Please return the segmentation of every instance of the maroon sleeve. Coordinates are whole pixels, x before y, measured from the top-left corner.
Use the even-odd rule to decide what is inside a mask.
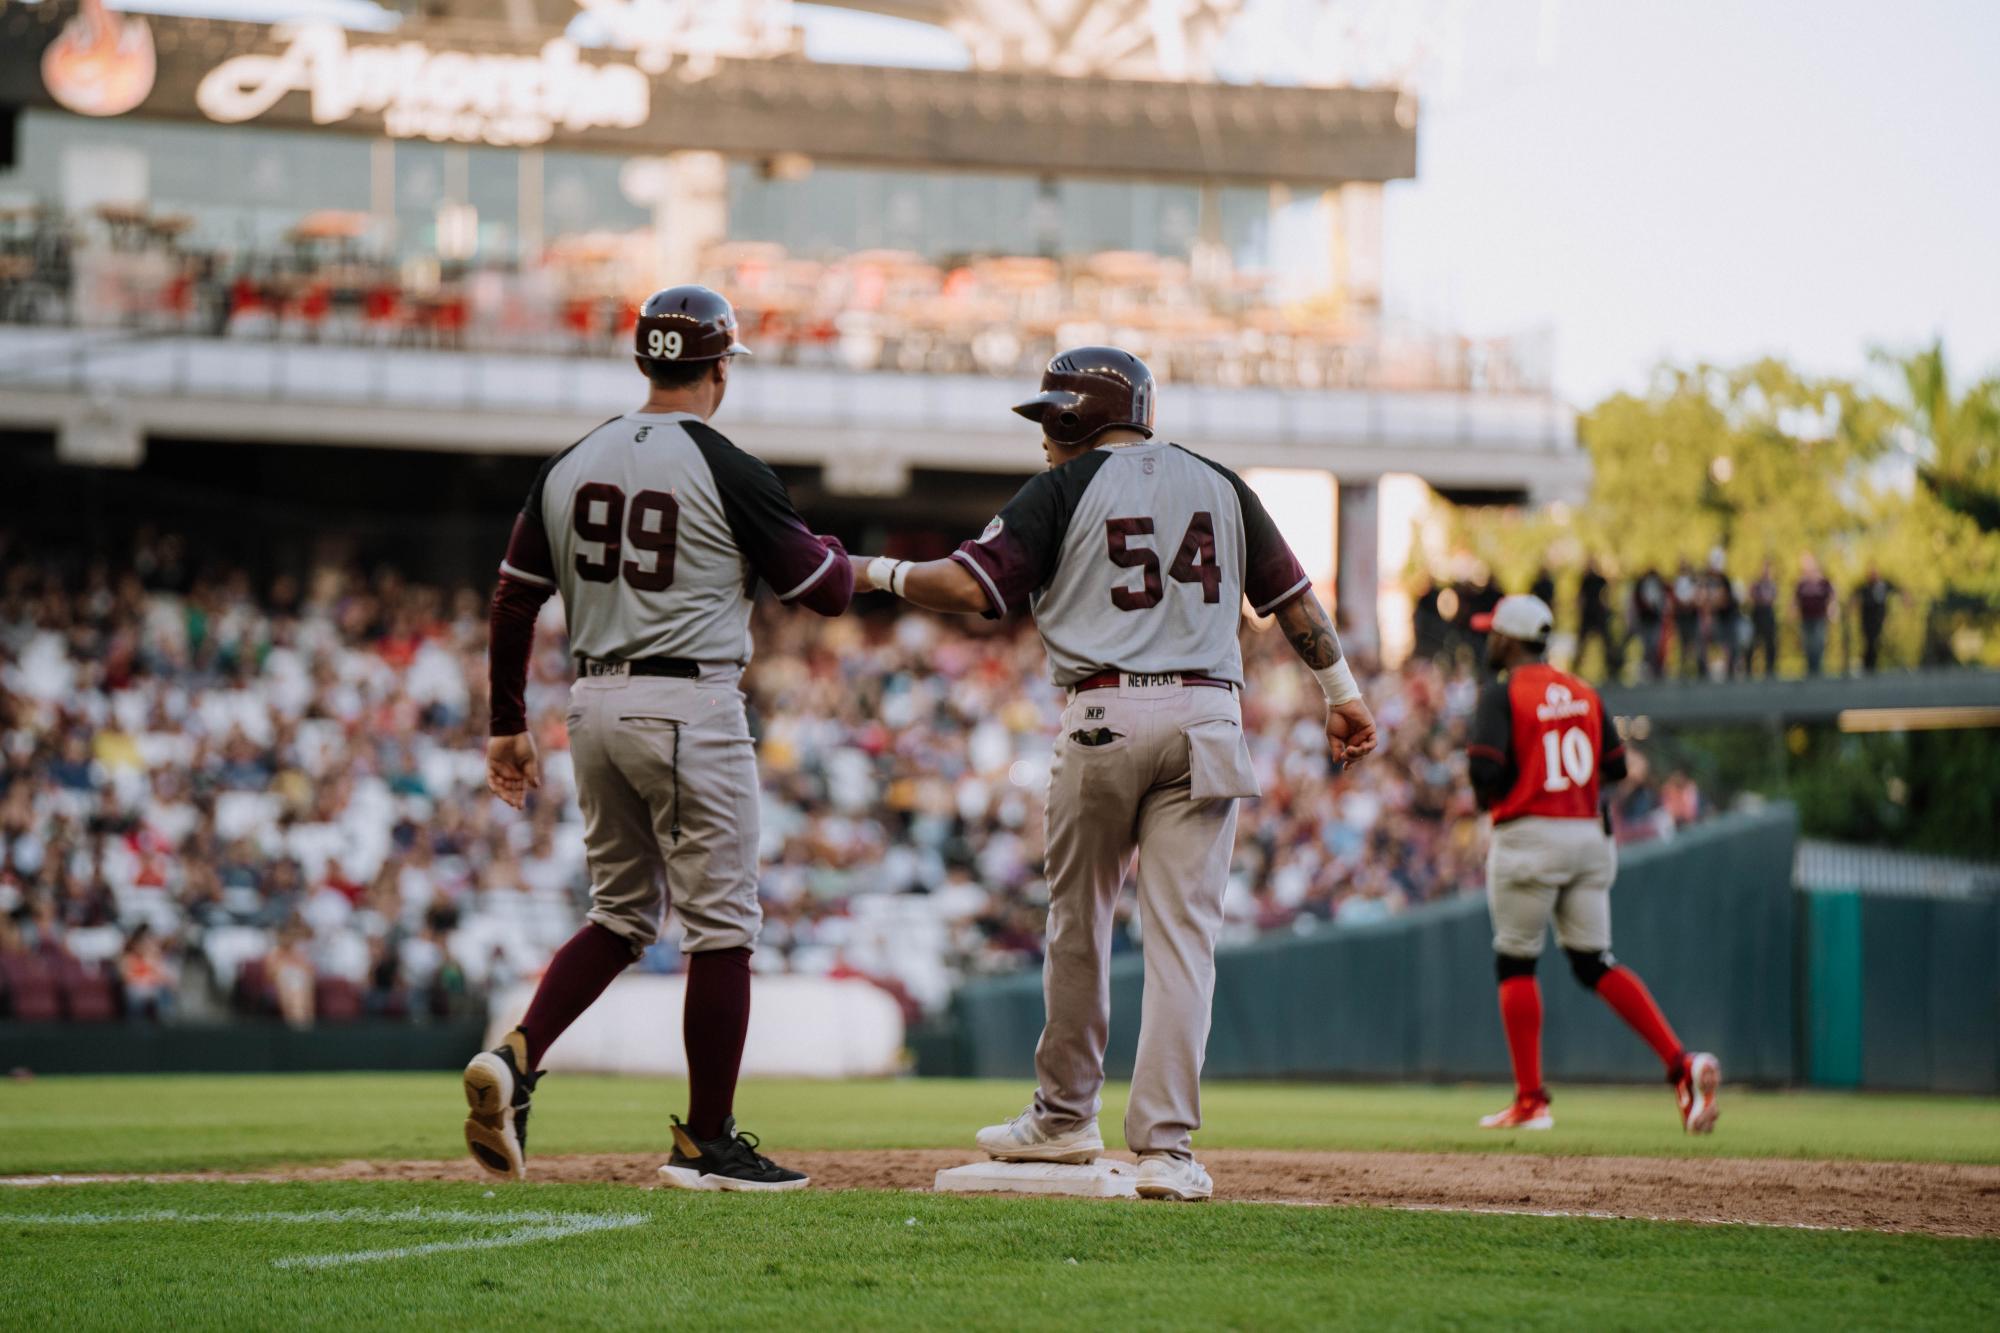
[[[553,591],[557,584],[550,547],[537,506],[531,510],[525,509],[517,516],[500,569],[501,575]]]
[[[739,449],[704,422],[686,422],[685,427],[699,447],[715,481],[736,546],[757,576],[787,604],[802,605],[825,616],[837,616],[847,609],[853,593],[853,571],[839,540],[814,534],[799,517],[779,476],[763,461]]]
[[[496,586],[489,613],[489,672],[490,736],[510,736],[526,731],[525,687],[536,619],[554,586],[530,582],[504,572]]]
[[[1257,615],[1267,615],[1310,586],[1310,579],[1254,490],[1232,474],[1241,508],[1246,544],[1244,583],[1245,595]]]

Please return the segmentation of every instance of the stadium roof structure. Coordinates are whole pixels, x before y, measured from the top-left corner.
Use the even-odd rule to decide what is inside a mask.
[[[195,120],[220,119],[295,129],[561,146],[626,154],[705,149],[755,160],[797,153],[823,160],[891,167],[1317,187],[1415,176],[1417,101],[1401,90],[1256,86],[1197,81],[1065,76],[1019,70],[939,70],[814,63],[794,55],[763,59],[719,58],[693,79],[683,69],[648,74],[623,50],[581,51],[573,68],[610,77],[629,98],[623,111],[580,123],[545,114],[540,138],[494,139],[498,118],[482,110],[463,118],[464,133],[441,130],[435,119],[400,127],[353,66],[355,53],[423,50],[412,60],[451,59],[454,80],[465,80],[467,63],[487,57],[531,65],[562,31],[506,23],[414,20],[391,33],[344,32],[329,25],[279,25],[148,15],[155,71],[132,116]],[[0,3],[0,106],[59,106],[44,79],[43,54],[68,22],[69,6]],[[234,101],[255,111],[215,115],[216,74],[225,61],[243,72],[230,83]],[[302,33],[319,45],[301,52]]]

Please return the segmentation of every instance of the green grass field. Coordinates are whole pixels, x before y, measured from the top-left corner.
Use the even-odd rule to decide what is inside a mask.
[[[2000,1241],[1722,1226],[1243,1204],[1197,1206],[831,1191],[759,1198],[583,1185],[123,1183],[0,1190],[0,1327],[552,1325],[734,1327],[1306,1327],[1333,1323],[1646,1327],[1703,1322],[1748,1327],[2000,1327]],[[1200,1146],[1730,1155],[2000,1163],[2000,1103],[1988,1100],[1729,1092],[1722,1130],[1708,1141],[1682,1138],[1663,1089],[1565,1089],[1555,1135],[1494,1137],[1469,1126],[1505,1098],[1494,1089],[1216,1085]],[[0,1086],[0,1174],[212,1169],[349,1159],[454,1157],[461,1149],[455,1076],[342,1076],[53,1078]],[[1029,1091],[1023,1083],[746,1083],[738,1109],[772,1149],[964,1146],[973,1127],[1016,1109]],[[682,1102],[673,1082],[558,1076],[538,1095],[531,1147],[538,1153],[661,1150],[665,1113]],[[1114,1132],[1122,1101],[1109,1096],[1104,1123]]]

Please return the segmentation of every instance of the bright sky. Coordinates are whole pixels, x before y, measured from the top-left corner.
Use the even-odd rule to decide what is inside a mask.
[[[1816,371],[1859,373],[1870,345],[1908,346],[1941,333],[1961,377],[2000,371],[2000,0],[1463,0],[1427,6],[1456,22],[1426,83],[1416,180],[1390,186],[1386,222],[1388,300],[1394,312],[1479,335],[1552,329],[1559,389],[1583,404],[1617,388],[1640,388],[1661,358],[1734,361],[1774,352]],[[898,45],[926,63],[950,58],[933,35],[861,16],[821,10],[811,20],[819,58],[854,59]],[[1304,7],[1296,0],[1251,0],[1249,21],[1269,24]],[[1350,3],[1340,8],[1380,19],[1396,7]]]
[[[1388,301],[1393,313],[1478,335],[1553,330],[1558,389],[1581,404],[1617,388],[1640,388],[1661,358],[1733,361],[1774,352],[1815,371],[1859,373],[1870,345],[1910,346],[1941,333],[1960,377],[2000,371],[2000,0],[1344,0],[1335,10],[1404,25],[1413,12],[1444,18],[1425,79],[1417,180],[1390,186],[1386,223]],[[952,65],[963,61],[958,42],[934,29],[841,10],[802,5],[810,53],[819,59]],[[129,0],[124,7],[255,14],[352,13],[344,0]],[[1311,0],[1248,0],[1247,23],[1280,36]],[[1329,37],[1298,44],[1319,59]]]

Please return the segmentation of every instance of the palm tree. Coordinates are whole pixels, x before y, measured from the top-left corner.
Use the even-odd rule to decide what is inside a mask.
[[[1878,349],[1875,359],[1899,372],[1908,400],[1894,405],[1901,420],[1928,445],[1928,456],[1918,463],[1919,479],[1941,504],[1971,519],[1984,533],[2000,532],[2000,376],[1990,376],[1973,385],[1962,397],[1954,398],[1941,340],[1904,356]]]

